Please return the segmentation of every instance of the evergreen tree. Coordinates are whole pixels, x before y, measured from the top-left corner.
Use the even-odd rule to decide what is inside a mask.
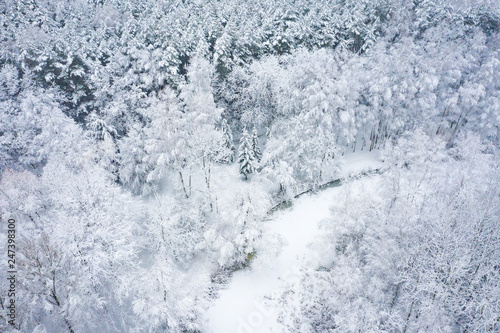
[[[228,161],[232,163],[233,161],[234,163],[234,154],[236,150],[233,143],[233,138],[230,127],[229,126],[225,118],[222,122],[222,127],[224,144],[224,148],[225,148],[231,153],[228,157]]]
[[[254,162],[255,158],[253,154],[252,148],[251,139],[245,127],[244,129],[240,141],[239,153],[239,157],[238,161],[240,165],[240,174],[245,175],[245,180],[248,179],[248,175],[254,172]]]
[[[261,161],[262,153],[261,154],[259,139],[257,134],[257,130],[254,128],[251,141],[252,147],[252,151],[255,158],[259,163]]]

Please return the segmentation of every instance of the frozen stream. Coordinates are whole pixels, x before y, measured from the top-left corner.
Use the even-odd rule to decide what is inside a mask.
[[[235,272],[225,289],[221,290],[219,296],[205,314],[205,318],[211,331],[215,333],[237,333],[280,332],[277,322],[277,311],[271,307],[265,300],[277,293],[288,284],[296,282],[297,273],[304,264],[314,265],[315,257],[315,252],[310,245],[320,233],[318,223],[329,216],[329,208],[332,202],[339,200],[340,190],[338,185],[327,188],[316,194],[306,194],[295,200],[290,208],[273,213],[270,219],[267,223],[263,238],[257,248],[257,254],[249,268]],[[381,167],[376,154],[354,154],[351,159],[347,159],[344,169],[346,173],[359,173]]]

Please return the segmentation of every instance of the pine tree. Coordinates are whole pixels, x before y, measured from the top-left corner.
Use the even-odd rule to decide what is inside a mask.
[[[252,151],[255,158],[259,163],[261,161],[262,153],[261,154],[259,139],[257,134],[257,130],[254,128],[251,141],[252,147]]]
[[[234,163],[234,154],[236,150],[233,143],[233,138],[230,127],[227,123],[226,119],[223,119],[222,123],[222,127],[224,144],[224,148],[227,148],[228,151],[230,151],[230,155],[228,157],[228,161],[232,163],[233,161]]]
[[[244,175],[246,180],[248,179],[248,175],[254,172],[254,162],[255,158],[253,154],[251,143],[251,139],[245,127],[243,130],[242,136],[240,140],[239,155],[239,159],[238,161],[240,165],[240,174]]]

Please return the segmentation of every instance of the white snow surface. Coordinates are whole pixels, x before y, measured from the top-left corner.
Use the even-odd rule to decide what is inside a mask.
[[[315,257],[317,252],[311,246],[321,233],[318,223],[330,215],[329,206],[339,197],[341,192],[339,187],[332,187],[315,194],[308,194],[294,200],[291,208],[273,213],[265,223],[264,234],[256,248],[257,254],[248,268],[234,272],[226,288],[220,291],[219,296],[205,314],[205,319],[208,324],[208,329],[214,333],[248,333],[281,332],[280,328],[277,322],[277,309],[273,309],[267,300],[280,294],[281,290],[286,286],[297,282],[297,274],[302,267],[315,265],[319,260]],[[361,152],[347,155],[342,167],[341,177],[347,177],[382,167],[377,152]]]

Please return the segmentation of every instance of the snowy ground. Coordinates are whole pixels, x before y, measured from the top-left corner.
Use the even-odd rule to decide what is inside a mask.
[[[218,299],[214,300],[213,304],[205,314],[209,329],[215,333],[241,333],[278,332],[277,319],[277,311],[269,306],[266,300],[279,293],[286,284],[293,283],[300,268],[307,262],[315,261],[315,251],[311,249],[310,244],[319,236],[318,222],[329,216],[329,208],[332,202],[340,195],[340,190],[337,186],[323,190],[319,193],[307,195],[295,200],[289,209],[282,211],[275,212],[266,223],[265,233],[257,249],[257,254],[250,267],[234,273],[226,289],[222,290]],[[341,171],[342,176],[354,175],[381,167],[377,152],[362,152],[345,156],[345,162]]]

